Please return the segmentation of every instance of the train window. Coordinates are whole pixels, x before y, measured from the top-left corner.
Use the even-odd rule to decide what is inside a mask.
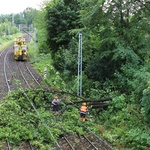
[[[27,50],[27,46],[22,46],[22,50]]]
[[[15,50],[19,50],[20,46],[15,46],[14,48]]]

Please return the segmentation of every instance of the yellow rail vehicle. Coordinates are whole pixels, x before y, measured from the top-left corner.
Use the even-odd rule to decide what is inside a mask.
[[[14,47],[14,59],[17,60],[26,60],[28,55],[27,50],[28,48],[24,38],[20,37],[16,39],[15,38]]]

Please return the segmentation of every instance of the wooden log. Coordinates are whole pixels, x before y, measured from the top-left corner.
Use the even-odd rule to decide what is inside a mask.
[[[91,105],[91,109],[95,109],[98,108],[96,109],[101,108],[105,108],[109,106],[108,104],[105,104],[101,105]]]
[[[109,97],[107,98],[103,98],[99,100],[86,100],[82,101],[84,100],[75,102],[72,102],[76,104],[78,103],[82,103],[86,102],[86,103],[90,102],[94,103],[99,102],[103,102],[112,100],[113,99]]]
[[[107,103],[105,102],[92,102],[88,103],[88,105],[102,105]]]

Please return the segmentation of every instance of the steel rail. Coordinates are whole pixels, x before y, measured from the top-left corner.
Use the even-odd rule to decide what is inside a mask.
[[[67,143],[68,143],[72,150],[75,150],[71,144],[65,136],[62,138],[64,138]]]
[[[105,148],[107,150],[108,150],[108,148],[111,150],[113,149],[106,141],[99,137],[95,134],[88,128],[86,128],[87,130],[100,140],[104,145],[108,147],[107,149]]]
[[[44,120],[41,116],[40,114],[34,105],[31,101],[27,94],[25,92],[21,86],[21,88],[25,96],[33,108],[40,120],[43,125],[47,130],[50,135],[53,139],[57,146],[58,146],[59,150],[62,150],[61,146],[59,144],[55,138],[49,127],[47,125]]]
[[[9,48],[6,53],[4,57],[4,70],[5,80],[8,90],[8,92],[11,92],[9,82],[7,81],[9,81],[7,77],[6,69],[6,65],[7,61],[6,58],[8,53],[10,49],[11,48]]]
[[[94,149],[98,150],[98,148],[87,138],[84,134],[83,136],[94,148]]]
[[[7,143],[8,150],[12,150],[11,149],[10,145],[8,141],[6,141]]]
[[[26,64],[25,65],[28,71],[34,80],[38,85],[38,86],[42,86],[40,84],[34,76]]]
[[[18,68],[20,73],[25,82],[26,82],[27,86],[31,89],[31,87],[27,81],[23,73],[19,67]]]
[[[28,142],[31,150],[34,150],[29,140]]]
[[[4,51],[3,49],[0,53],[0,59],[1,57],[4,52]]]

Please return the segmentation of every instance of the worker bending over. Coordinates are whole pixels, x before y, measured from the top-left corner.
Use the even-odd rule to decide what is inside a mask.
[[[60,101],[56,95],[52,101],[53,107],[53,112],[56,113],[58,112],[59,108]]]

